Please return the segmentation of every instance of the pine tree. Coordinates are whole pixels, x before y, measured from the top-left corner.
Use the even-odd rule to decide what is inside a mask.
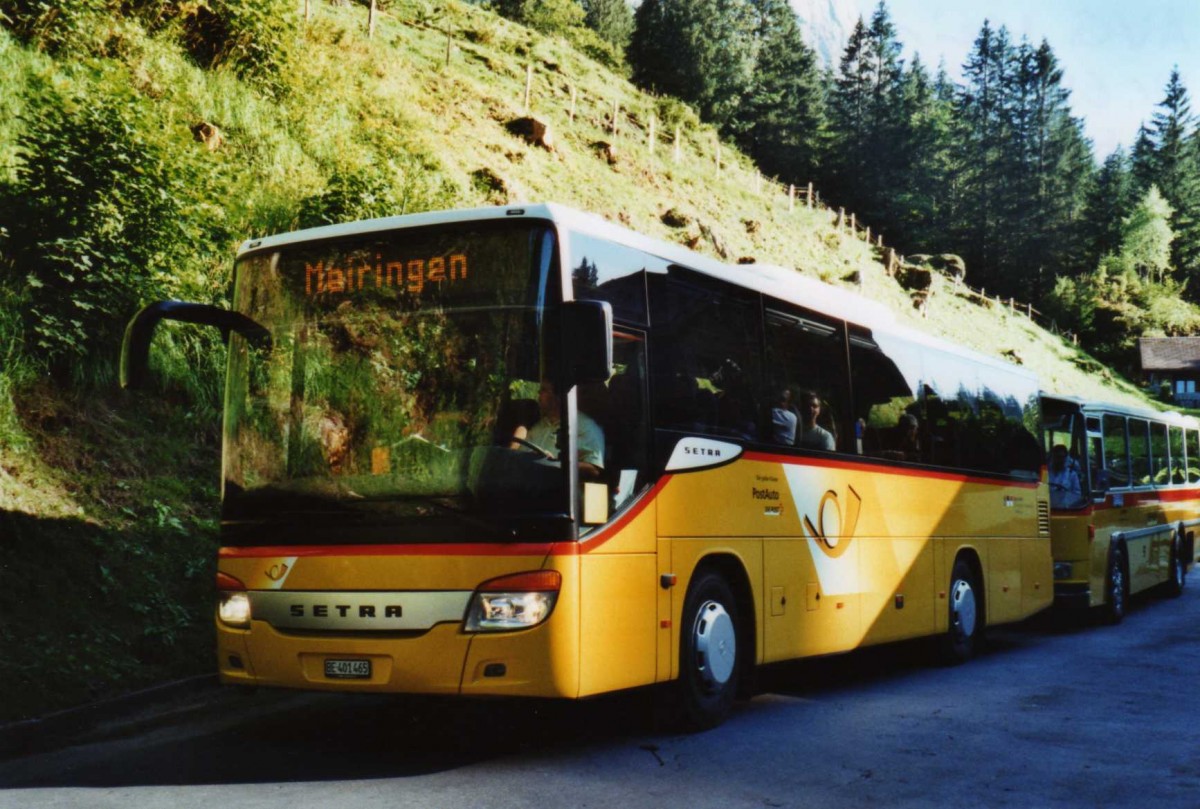
[[[965,127],[964,139],[958,146],[965,188],[957,226],[960,250],[978,281],[993,287],[1002,277],[998,269],[1002,261],[1003,244],[999,224],[1006,212],[1009,177],[1004,170],[1005,148],[1012,122],[1009,116],[1007,92],[1012,59],[1011,48],[1006,29],[993,30],[986,19],[963,68],[965,84],[960,93],[958,108]]]
[[[628,54],[635,82],[651,91],[675,96],[697,107],[702,117],[724,129],[733,126],[751,83],[754,59],[753,18],[747,0],[644,0],[635,13],[635,23]]]
[[[1078,269],[1096,266],[1103,255],[1116,252],[1120,249],[1122,219],[1133,206],[1136,200],[1131,164],[1123,149],[1119,148],[1107,158],[1089,192],[1083,218],[1087,229],[1084,235],[1085,250],[1083,261],[1075,267],[1064,268],[1072,274],[1077,274]]]
[[[831,97],[830,116],[832,131],[829,189],[838,201],[858,213],[862,220],[873,223],[881,231],[895,230],[891,221],[896,218],[892,201],[900,160],[896,152],[897,144],[904,140],[902,132],[904,122],[903,63],[900,58],[901,48],[885,4],[880,2],[868,26],[860,17],[844,51]]]
[[[902,249],[913,252],[927,252],[947,249],[944,236],[953,202],[954,166],[952,149],[955,129],[952,86],[943,65],[935,81],[930,78],[917,54],[904,74],[902,82],[903,114],[897,151],[900,162],[897,168],[892,210],[889,218],[896,229],[891,237]]]
[[[786,0],[751,0],[757,19],[755,35],[758,45],[754,78],[738,120],[739,142],[768,173],[795,180],[813,177],[825,132],[823,90],[815,52],[803,41],[797,16]]]
[[[1130,172],[1134,191],[1145,192],[1154,182],[1157,169],[1157,159],[1155,143],[1150,129],[1143,122],[1139,127],[1137,136],[1130,157]]]
[[[1165,96],[1152,120],[1151,135],[1154,147],[1153,182],[1174,210],[1171,225],[1176,237],[1173,247],[1173,262],[1187,279],[1193,280],[1193,287],[1200,286],[1196,281],[1200,281],[1200,157],[1195,130],[1195,119],[1190,110],[1190,100],[1176,67],[1172,71],[1165,90]],[[1188,288],[1193,297],[1200,296],[1200,289]]]

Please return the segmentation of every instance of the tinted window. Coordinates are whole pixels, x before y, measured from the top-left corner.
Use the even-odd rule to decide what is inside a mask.
[[[666,274],[668,266],[666,261],[638,250],[582,234],[572,233],[570,237],[570,249],[572,257],[572,280],[575,299],[607,300],[612,305],[615,318],[641,324],[646,324],[646,273]]]
[[[1132,485],[1137,486],[1148,485],[1152,482],[1150,456],[1150,449],[1148,439],[1149,424],[1146,420],[1129,418],[1128,422],[1130,457],[1131,463]]]
[[[671,267],[671,279],[651,276],[651,316],[656,328],[651,352],[656,426],[744,440],[758,440],[761,430],[759,358],[762,352],[762,334],[759,297],[677,267]]]
[[[919,346],[889,335],[879,335],[878,339],[865,329],[851,327],[849,344],[853,391],[852,415],[855,443],[851,450],[857,453],[887,459],[919,462],[927,459],[927,435],[918,398],[921,386],[921,350]]]
[[[1130,472],[1125,425],[1125,418],[1120,416],[1105,415],[1103,418],[1105,467],[1108,479],[1108,486],[1114,488],[1126,487],[1130,485]]]
[[[1151,440],[1150,447],[1151,462],[1150,479],[1156,485],[1168,485],[1170,480],[1168,436],[1167,425],[1159,423],[1150,423],[1150,436]]]
[[[1200,431],[1193,429],[1186,430],[1187,482],[1195,482],[1200,481]]]
[[[773,444],[825,451],[837,450],[850,451],[851,440],[844,427],[848,403],[846,356],[843,327],[840,321],[833,321],[815,314],[781,307],[768,309],[766,318],[767,358],[767,392],[769,434],[763,437]]]

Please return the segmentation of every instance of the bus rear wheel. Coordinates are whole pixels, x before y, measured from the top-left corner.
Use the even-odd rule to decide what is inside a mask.
[[[1103,616],[1106,623],[1113,625],[1120,623],[1125,618],[1128,590],[1125,573],[1125,560],[1124,548],[1120,545],[1116,545],[1109,554],[1109,561],[1106,579],[1105,594],[1106,600],[1103,606]]]
[[[1166,584],[1166,594],[1171,597],[1177,597],[1181,595],[1184,589],[1186,581],[1186,563],[1182,556],[1179,540],[1177,536],[1172,543],[1170,558],[1170,576]]]
[[[942,657],[945,662],[952,665],[964,662],[974,656],[980,643],[984,625],[980,585],[973,569],[966,560],[959,558],[954,563],[949,592],[949,622],[947,632],[942,641]]]
[[[679,688],[679,720],[685,730],[694,731],[709,729],[721,723],[728,715],[737,691],[739,675],[739,630],[737,606],[733,593],[726,579],[719,572],[709,571],[701,574],[690,587],[684,605],[682,629]]]

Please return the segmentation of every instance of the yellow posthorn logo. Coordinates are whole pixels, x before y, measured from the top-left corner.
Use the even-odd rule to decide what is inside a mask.
[[[861,508],[862,497],[851,486],[847,485],[846,504],[844,520],[838,496],[834,490],[827,490],[821,499],[818,508],[818,520],[816,528],[808,515],[804,516],[803,524],[809,539],[813,540],[822,551],[831,558],[837,558],[845,552],[854,536],[857,522]],[[826,534],[827,527],[826,516],[830,516],[829,526],[830,534]]]
[[[267,577],[273,581],[279,581],[285,576],[289,569],[289,566],[285,563],[279,563],[274,565],[269,569],[266,572]]]

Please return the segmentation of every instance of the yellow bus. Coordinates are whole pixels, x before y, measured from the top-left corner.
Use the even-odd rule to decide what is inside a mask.
[[[1188,568],[1195,562],[1194,530],[1200,522],[1200,422],[1192,417],[1047,395],[1042,404],[1050,491],[1056,604],[1067,607],[1097,608],[1109,623],[1122,621],[1131,595],[1159,586],[1171,596],[1182,593]]]
[[[130,322],[123,354],[123,380],[135,387],[145,376],[150,336],[161,318],[216,325],[230,334],[223,454],[223,497],[216,620],[219,675],[224,683],[349,691],[577,698],[668,682],[685,726],[702,729],[720,721],[759,665],[937,634],[950,660],[970,657],[986,626],[1023,619],[1053,602],[1048,491],[1042,476],[1038,383],[1030,373],[900,327],[883,307],[780,267],[727,265],[555,204],[408,215],[251,240],[239,249],[231,311],[173,301],[150,305]]]

